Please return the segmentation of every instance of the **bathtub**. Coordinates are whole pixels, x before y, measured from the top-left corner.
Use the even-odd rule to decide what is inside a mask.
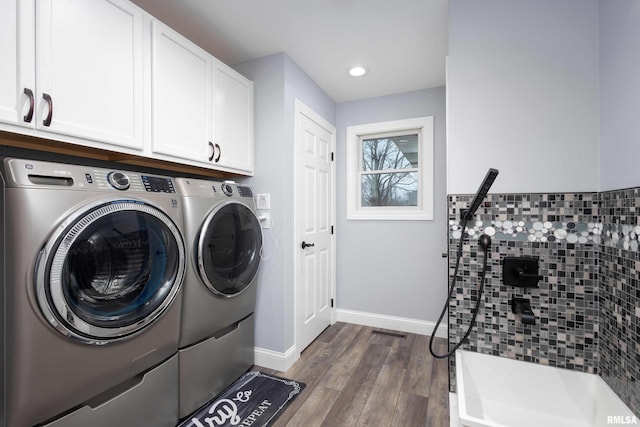
[[[457,350],[456,357],[457,404],[460,426],[471,427],[489,426],[494,427],[577,427],[619,425],[640,425],[640,421],[609,387],[600,376],[472,352]]]

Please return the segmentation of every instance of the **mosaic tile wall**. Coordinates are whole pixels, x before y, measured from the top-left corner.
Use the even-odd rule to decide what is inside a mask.
[[[492,237],[485,292],[475,329],[464,349],[548,365],[599,374],[636,414],[640,414],[640,188],[597,193],[557,194],[506,194],[489,196],[472,223],[468,223],[455,299],[449,303],[449,343],[458,343],[469,323],[477,295],[476,289],[481,274],[483,253],[476,240],[484,232]],[[523,289],[505,286],[502,282],[502,259],[506,256],[539,256],[540,274],[544,277],[537,288]],[[459,240],[461,236],[460,210],[468,206],[473,196],[449,196],[449,249],[450,271],[452,275]],[[513,295],[530,299],[536,321],[536,325],[524,325],[516,315],[511,313],[509,301]],[[450,358],[450,389],[455,392],[455,365]]]
[[[599,253],[600,265],[600,317],[599,322],[600,344],[600,356],[599,373],[610,386],[636,414],[640,414],[640,253],[638,249],[638,237],[640,233],[640,188],[599,193],[601,221],[605,224],[604,240]]]
[[[470,322],[477,295],[477,288],[482,270],[482,252],[477,240],[482,233],[490,235],[492,239],[484,296],[475,327],[463,349],[542,364],[593,373],[598,372],[598,250],[604,227],[598,222],[598,193],[579,193],[575,194],[501,194],[489,195],[468,227],[455,297],[449,304],[449,343],[458,343]],[[502,261],[505,256],[534,256],[539,258],[539,273],[544,277],[537,288],[516,288],[502,283]],[[473,195],[449,196],[449,250],[450,274],[452,274],[461,231],[459,222],[460,210],[468,206]],[[536,325],[525,325],[511,310],[509,302],[513,296],[529,299],[536,319]],[[455,374],[454,359],[450,358],[451,390],[455,391]]]

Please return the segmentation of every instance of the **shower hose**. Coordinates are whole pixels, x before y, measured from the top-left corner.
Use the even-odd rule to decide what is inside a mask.
[[[446,300],[441,313],[437,321],[429,342],[429,350],[432,356],[439,359],[446,358],[454,354],[457,349],[467,340],[475,323],[483,293],[485,278],[487,267],[487,261],[491,240],[489,236],[485,234],[481,235],[478,240],[484,251],[482,275],[480,281],[477,299],[470,324],[463,337],[451,350],[444,354],[436,354],[433,348],[435,333],[438,329],[447,311],[449,303],[455,288],[455,284],[458,274],[459,266],[462,255],[463,244],[467,223],[466,217],[462,218],[462,231],[459,242],[453,276],[452,276],[447,299]]]

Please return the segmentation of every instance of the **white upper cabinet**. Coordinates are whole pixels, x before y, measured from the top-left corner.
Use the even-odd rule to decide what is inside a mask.
[[[187,39],[126,0],[0,0],[0,54],[4,63],[0,67],[0,130],[19,133],[101,149],[241,174],[254,174],[253,119],[253,83]]]
[[[237,72],[218,60],[213,60],[213,140],[216,151],[215,157],[220,165],[242,171],[252,173],[254,168],[253,113],[254,109],[253,94],[253,82],[245,78]]]
[[[35,121],[34,115],[35,107],[35,51],[33,9],[34,5],[31,1],[9,0],[1,0],[0,5],[0,55],[3,64],[0,68],[0,122],[22,127],[33,128]]]
[[[139,150],[143,149],[143,78],[142,11],[127,1],[121,0],[1,0],[0,5],[0,54],[4,64],[0,69],[0,122],[8,125],[0,128],[90,146],[113,148],[123,147]],[[48,133],[64,135],[61,139]]]
[[[253,83],[178,33],[155,20],[152,24],[152,80],[151,84],[152,122],[152,152],[166,158],[176,157],[188,160],[193,164],[224,170],[249,174],[253,173]]]
[[[152,79],[151,83],[152,121],[152,152],[208,164],[213,154],[213,148],[211,129],[211,56],[206,52],[182,36],[158,21],[153,21],[152,26]]]
[[[36,85],[37,93],[36,126],[48,131],[131,148],[143,149],[143,11],[125,0],[36,0]]]

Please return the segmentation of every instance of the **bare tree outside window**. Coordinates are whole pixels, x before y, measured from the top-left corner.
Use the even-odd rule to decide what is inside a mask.
[[[416,133],[406,135],[368,137],[361,139],[362,166],[361,175],[361,206],[417,206],[419,157],[418,152],[418,135]]]

